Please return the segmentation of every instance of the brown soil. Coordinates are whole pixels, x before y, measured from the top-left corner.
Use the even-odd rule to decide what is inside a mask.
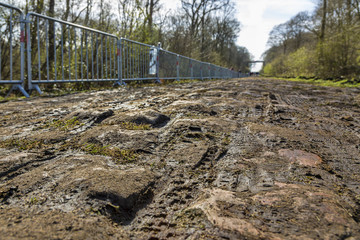
[[[209,81],[134,88],[128,88],[73,94],[57,97],[38,97],[0,103],[0,239],[349,239],[360,239],[360,89],[344,89],[257,78],[248,79]]]

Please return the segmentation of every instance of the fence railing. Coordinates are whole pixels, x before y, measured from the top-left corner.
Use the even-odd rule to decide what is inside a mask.
[[[157,71],[158,64],[157,59],[158,49],[157,47],[134,41],[127,39],[122,38],[120,41],[120,63],[121,67],[120,69],[119,76],[122,81],[141,80],[148,80],[157,79]]]
[[[118,51],[119,47],[119,40],[117,36],[89,28],[68,22],[31,12],[27,14],[26,18],[27,42],[27,64],[29,90],[35,89],[40,93],[42,92],[37,84],[60,83],[115,81],[120,81],[119,68],[120,68]]]
[[[27,98],[30,95],[25,91],[24,86],[25,57],[24,53],[25,49],[25,28],[24,15],[21,9],[15,7],[4,3],[0,3],[0,50],[0,84],[11,84],[12,86],[8,94],[8,95],[14,90],[20,90]]]
[[[16,89],[20,90],[26,97],[30,96],[24,89],[26,70],[27,76],[28,91],[37,90],[41,95],[39,84],[73,83],[92,82],[113,82],[123,85],[125,81],[140,80],[162,80],[233,78],[242,77],[238,72],[208,63],[203,62],[162,49],[160,43],[156,46],[146,44],[123,38],[119,38],[115,35],[36,13],[30,12],[25,16],[20,9],[0,2],[1,15],[0,20],[0,84],[12,84],[10,92]],[[25,51],[27,58],[27,64],[25,64]]]

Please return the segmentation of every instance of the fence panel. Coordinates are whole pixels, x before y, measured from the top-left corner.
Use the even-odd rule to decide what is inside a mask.
[[[120,58],[121,66],[121,78],[123,81],[140,80],[151,80],[158,79],[158,60],[159,48],[157,47],[122,38],[120,41],[121,49],[121,60]]]
[[[179,78],[182,79],[191,79],[192,77],[192,63],[190,58],[183,56],[179,55]]]
[[[118,46],[119,42],[117,36],[89,28],[68,22],[31,12],[27,14],[26,20],[27,40],[28,78],[29,85],[29,89],[35,89],[41,94],[38,84],[48,83],[91,82],[120,81],[118,72],[119,68],[119,55]]]
[[[203,63],[203,78],[206,79],[211,79],[211,64],[209,63]]]
[[[0,2],[0,84],[11,84],[12,86],[8,94],[9,95],[12,91],[17,89],[21,91],[26,97],[29,97],[28,93],[24,90],[23,86],[24,82],[24,66],[25,62],[24,57],[25,46],[24,23],[24,15],[22,11],[18,8]]]
[[[240,78],[241,76],[240,77],[240,72],[234,71],[232,71],[231,78]]]
[[[218,78],[216,79],[221,78],[221,68],[219,66],[215,66],[215,78]]]
[[[202,81],[203,77],[203,71],[202,67],[203,63],[199,61],[195,60],[192,60],[193,74],[193,78],[197,79],[201,79]]]
[[[216,66],[212,64],[210,64],[209,68],[210,66],[210,79],[216,78],[216,68],[215,70]]]
[[[161,49],[160,48],[159,63],[159,75],[160,79],[179,79],[178,73],[179,57],[177,54]]]

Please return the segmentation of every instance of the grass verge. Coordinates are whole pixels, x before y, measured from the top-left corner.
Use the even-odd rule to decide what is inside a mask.
[[[351,80],[346,79],[342,80],[329,80],[317,79],[313,79],[293,78],[283,78],[271,77],[267,77],[265,78],[272,79],[283,80],[288,81],[299,82],[312,84],[320,86],[333,87],[352,88],[356,88],[360,87],[360,83],[357,83]]]

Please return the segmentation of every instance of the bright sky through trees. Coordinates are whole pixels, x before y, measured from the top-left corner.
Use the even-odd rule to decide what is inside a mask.
[[[237,43],[238,45],[246,47],[250,52],[254,56],[255,60],[260,60],[262,55],[267,48],[266,43],[271,29],[276,25],[285,22],[301,11],[312,11],[315,6],[315,0],[236,0],[237,13],[238,19],[242,24],[242,28]],[[174,9],[180,7],[180,0],[162,0],[165,7]],[[258,64],[253,67],[253,71],[258,71],[262,64]]]
[[[237,6],[238,18],[242,25],[242,29],[237,43],[242,46],[245,46],[255,58],[255,60],[261,59],[261,56],[267,48],[266,44],[270,32],[273,27],[286,21],[301,11],[312,11],[315,6],[315,1],[311,0],[236,0]],[[260,63],[256,68],[262,67]]]

